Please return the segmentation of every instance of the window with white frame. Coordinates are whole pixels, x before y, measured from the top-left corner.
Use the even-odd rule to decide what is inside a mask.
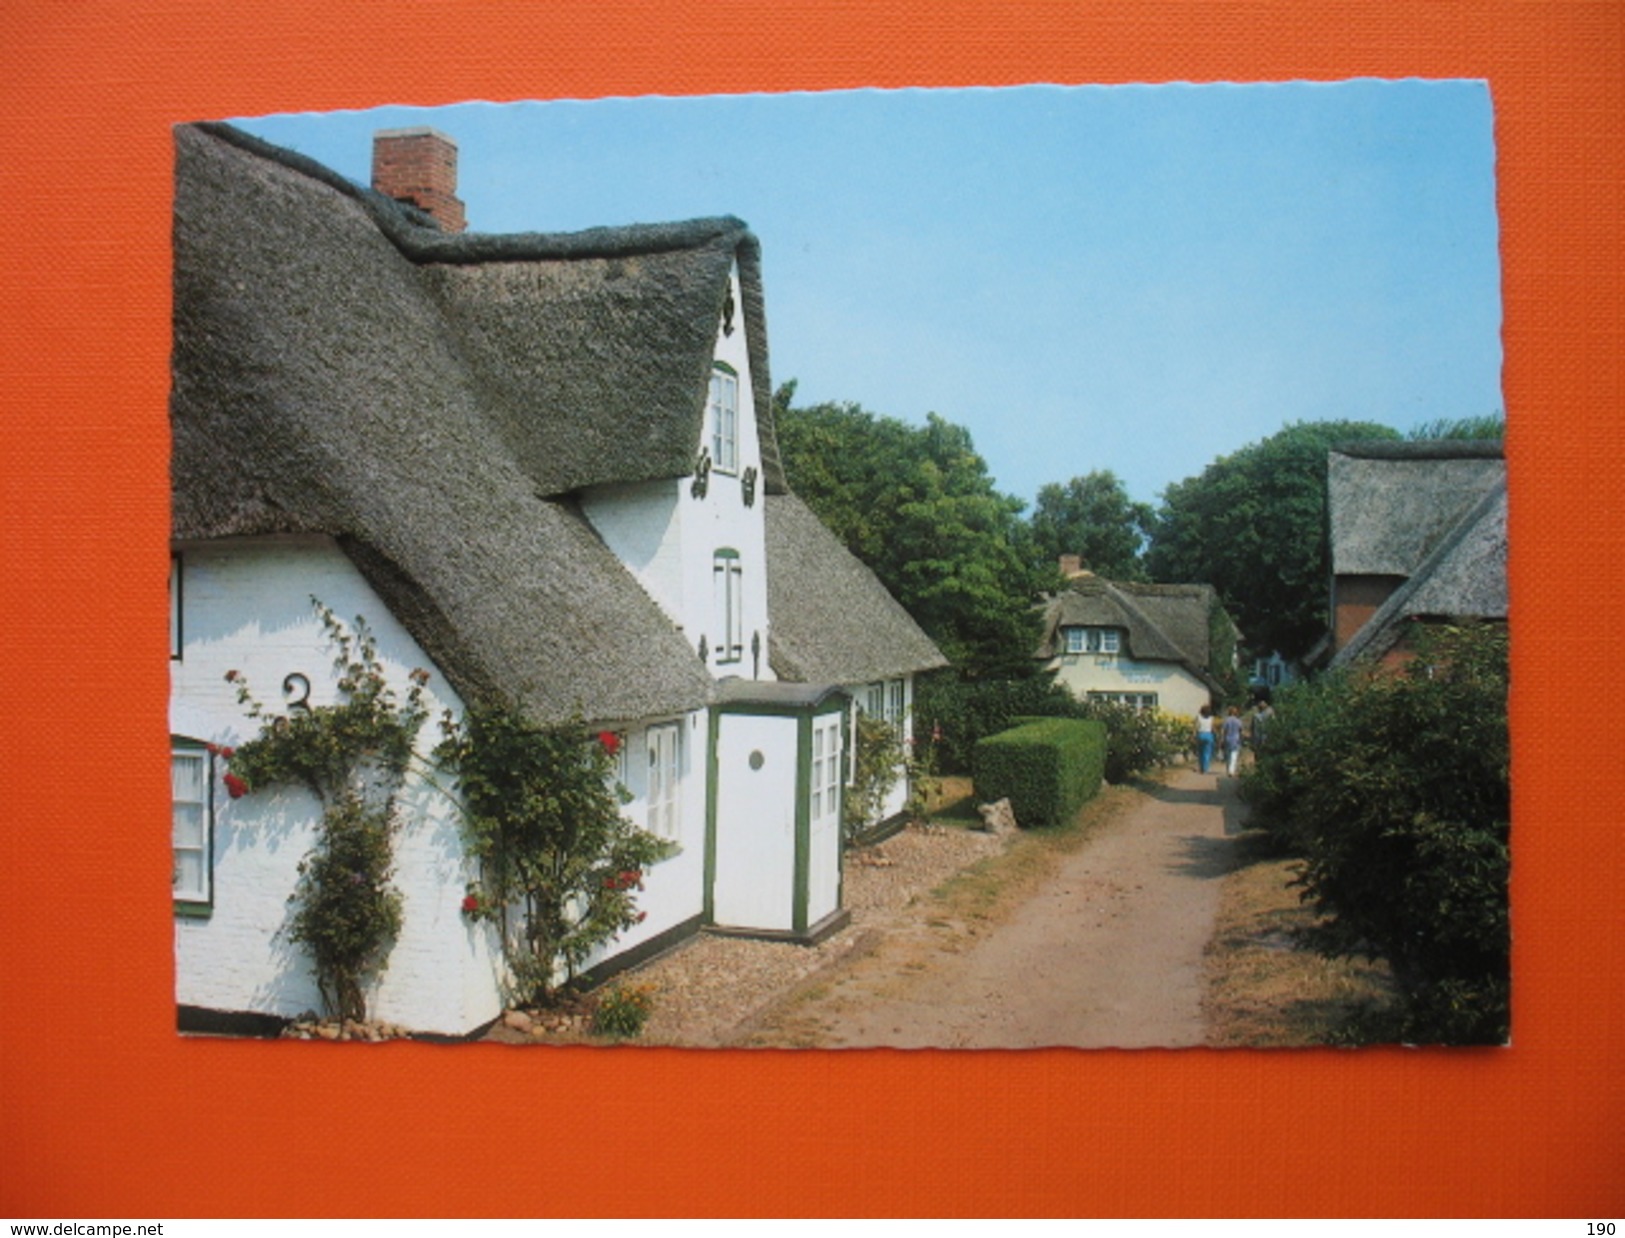
[[[731,473],[737,472],[739,467],[738,430],[739,408],[739,383],[737,372],[725,363],[717,362],[713,365],[708,398],[708,420],[711,428],[713,466],[719,471]]]
[[[680,833],[680,726],[674,723],[649,727],[647,734],[648,773],[646,790],[647,800],[646,829],[660,838],[678,840]]]
[[[1158,704],[1158,693],[1114,691],[1089,691],[1088,696],[1091,701],[1098,701],[1128,705],[1138,710],[1156,709]]]
[[[743,571],[739,552],[725,548],[716,551],[713,557],[713,594],[717,639],[715,646],[716,661],[720,664],[742,661],[744,647],[743,584]]]
[[[895,726],[902,722],[906,711],[906,696],[905,679],[896,679],[875,682],[865,686],[860,706],[866,715]]]
[[[1065,652],[1069,654],[1117,654],[1121,647],[1121,629],[1109,627],[1069,627],[1064,630]]]
[[[207,909],[212,902],[213,757],[204,745],[173,739],[171,752],[173,896],[178,909]]]
[[[841,720],[838,714],[824,718],[814,718],[812,736],[811,801],[810,808],[811,818],[815,820],[838,809],[842,767],[841,758]]]

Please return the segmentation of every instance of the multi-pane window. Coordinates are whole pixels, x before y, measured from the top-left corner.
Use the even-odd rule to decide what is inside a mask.
[[[1065,652],[1069,654],[1115,654],[1121,651],[1120,629],[1109,627],[1069,627],[1064,630],[1065,642]]]
[[[212,760],[206,748],[177,742],[172,748],[171,764],[172,784],[172,822],[173,898],[180,904],[206,907],[212,900]]]
[[[1088,696],[1091,701],[1099,701],[1129,705],[1139,710],[1156,709],[1158,704],[1158,693],[1106,691],[1089,691]]]
[[[861,705],[863,712],[870,717],[894,725],[900,724],[905,716],[905,679],[895,679],[866,685]]]
[[[649,727],[647,734],[648,775],[647,784],[647,830],[659,837],[675,841],[680,834],[680,728],[676,723]]]
[[[741,661],[744,649],[743,574],[741,561],[737,550],[723,549],[715,552],[713,559],[713,595],[717,629],[715,651],[717,663],[729,663]]]
[[[838,809],[841,771],[841,723],[839,714],[827,719],[814,719],[812,739],[811,798],[811,817],[815,820]]]
[[[723,472],[737,472],[739,467],[738,452],[739,382],[736,372],[721,362],[713,364],[708,401],[708,417],[712,434],[712,455],[714,467]]]

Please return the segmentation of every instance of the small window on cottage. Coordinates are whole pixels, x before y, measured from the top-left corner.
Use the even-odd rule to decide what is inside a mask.
[[[905,680],[896,678],[887,684],[886,721],[893,725],[901,725],[905,715]]]
[[[708,405],[708,419],[711,427],[713,465],[718,471],[737,474],[739,467],[738,430],[739,383],[736,371],[724,363],[719,362],[714,364],[710,382]]]
[[[865,686],[862,709],[865,714],[872,718],[880,719],[884,718],[886,695],[886,686],[884,682],[877,682]]]
[[[680,727],[675,723],[649,727],[647,734],[648,776],[647,785],[647,828],[649,832],[668,840],[678,840],[680,832]]]
[[[1064,630],[1065,652],[1069,654],[1093,653],[1098,654],[1117,654],[1120,650],[1120,629],[1107,627],[1071,627]]]
[[[212,901],[212,836],[213,832],[212,757],[204,746],[176,739],[172,744],[171,766],[172,782],[172,824],[173,896],[178,910],[206,910]]]
[[[1139,711],[1154,710],[1158,707],[1158,693],[1131,692],[1091,691],[1087,694],[1091,701],[1096,701],[1129,705]]]
[[[906,711],[906,684],[904,679],[892,679],[865,685],[860,704],[863,712],[871,718],[883,721],[891,725],[898,725],[903,721]]]
[[[727,664],[742,660],[744,650],[743,581],[742,563],[737,551],[725,548],[715,552],[713,559],[713,598],[717,637],[715,651],[717,664]]]

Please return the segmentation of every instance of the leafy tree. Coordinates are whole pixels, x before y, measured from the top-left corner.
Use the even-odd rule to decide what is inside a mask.
[[[790,486],[860,560],[867,564],[962,673],[972,677],[1031,674],[1038,631],[1032,604],[1042,580],[1034,571],[1022,502],[998,492],[967,430],[931,413],[924,428],[872,413],[853,403],[830,403],[792,408],[793,384],[786,384],[775,395],[778,438]]]
[[[1300,656],[1325,632],[1329,566],[1325,533],[1327,451],[1337,444],[1357,440],[1400,438],[1392,428],[1369,422],[1333,421],[1291,424],[1274,435],[1213,462],[1200,474],[1167,487],[1155,519],[1145,563],[1152,579],[1168,583],[1203,582],[1214,584],[1250,650]]]
[[[1131,500],[1119,478],[1110,470],[1096,470],[1063,484],[1049,483],[1040,489],[1031,521],[1034,548],[1043,566],[1051,569],[1062,554],[1079,554],[1085,567],[1103,577],[1115,580],[1145,580],[1142,552],[1155,515],[1149,504]]]

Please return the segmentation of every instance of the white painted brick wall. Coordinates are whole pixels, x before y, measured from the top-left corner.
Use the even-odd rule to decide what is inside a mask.
[[[404,697],[409,671],[422,666],[433,674],[425,701],[431,712],[417,745],[424,756],[440,738],[435,722],[444,707],[460,715],[463,704],[341,551],[325,538],[247,539],[182,547],[182,659],[172,662],[171,733],[233,747],[257,732],[224,677],[227,670],[239,670],[267,711],[281,712],[283,678],[294,671],[309,677],[311,705],[331,704],[337,697],[331,647],[309,598],[314,594],[348,622],[362,614],[374,631],[388,680]],[[312,794],[293,788],[262,788],[235,802],[225,792],[216,763],[214,910],[205,920],[176,916],[176,1001],[215,1009],[295,1015],[320,1005],[306,956],[284,937],[299,860],[311,849],[319,808]],[[403,930],[371,999],[375,1015],[420,1030],[455,1034],[470,1030],[499,1013],[500,958],[490,929],[466,923],[460,904],[473,868],[463,855],[455,808],[447,796],[414,776],[403,793],[403,825],[396,841],[396,884],[404,896]]]

